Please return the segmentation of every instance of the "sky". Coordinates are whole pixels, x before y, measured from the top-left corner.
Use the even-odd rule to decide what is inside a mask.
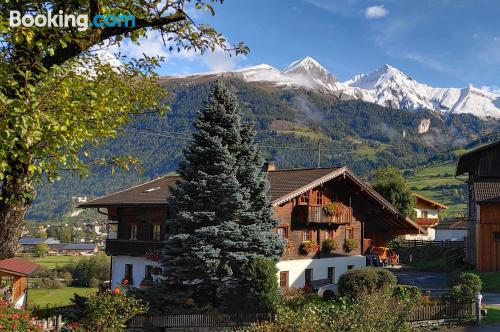
[[[415,80],[438,87],[464,87],[469,84],[500,91],[500,26],[497,21],[500,16],[500,2],[484,0],[387,0],[383,1],[351,0],[227,0],[215,6],[216,13],[214,17],[205,12],[195,11],[192,15],[196,22],[211,24],[232,43],[243,41],[249,46],[251,51],[247,56],[230,57],[221,51],[203,55],[181,52],[169,52],[158,34],[152,34],[139,47],[125,42],[121,47],[121,53],[139,57],[143,52],[149,55],[162,55],[166,58],[159,71],[160,75],[173,75],[230,70],[265,63],[281,69],[296,60],[308,56],[313,57],[342,82],[358,74],[372,72],[387,63],[399,69]]]

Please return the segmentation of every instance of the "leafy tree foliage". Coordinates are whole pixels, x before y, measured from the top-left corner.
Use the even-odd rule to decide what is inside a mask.
[[[188,1],[182,0],[160,2],[156,0],[148,0],[137,3],[124,0],[61,1],[57,0],[34,1],[3,1],[0,5],[0,218],[0,259],[14,255],[16,242],[19,237],[23,218],[34,197],[36,183],[41,179],[53,180],[58,178],[61,170],[74,170],[86,175],[92,165],[116,165],[125,167],[134,159],[112,156],[108,159],[97,158],[93,153],[95,146],[116,135],[121,126],[130,122],[132,114],[165,110],[161,105],[167,93],[157,85],[153,69],[160,59],[154,58],[134,59],[118,70],[92,56],[93,49],[107,44],[118,44],[125,38],[129,38],[134,42],[140,42],[139,38],[145,36],[148,29],[159,31],[178,50],[198,51],[213,50],[217,47],[241,53],[249,51],[244,44],[229,47],[222,35],[209,26],[195,24],[184,11],[185,2],[191,2],[197,10],[205,9],[214,14],[213,1],[207,2],[203,0]],[[12,9],[24,14],[46,14],[51,11],[56,12],[86,14],[93,18],[96,14],[119,14],[135,16],[135,26],[91,28],[81,31],[76,28],[38,27],[10,27],[7,19]]]
[[[416,201],[405,179],[397,169],[392,167],[382,169],[378,169],[372,184],[373,188],[378,192],[400,211],[410,217],[414,217],[415,213],[414,209]]]
[[[49,246],[45,243],[44,242],[40,242],[36,244],[34,250],[36,254],[38,257],[42,257],[46,255],[49,250]]]
[[[228,305],[224,300],[235,296],[240,291],[251,260],[256,257],[265,257],[277,262],[283,251],[283,242],[272,229],[277,223],[272,214],[269,197],[267,193],[269,185],[265,173],[261,171],[261,160],[253,144],[253,129],[241,120],[237,102],[226,86],[220,80],[215,86],[208,101],[195,120],[194,140],[185,151],[185,160],[181,162],[179,173],[183,179],[172,190],[172,196],[169,201],[174,217],[168,224],[170,237],[167,238],[163,260],[163,271],[166,286],[177,293],[177,300],[192,301],[198,306],[208,305],[223,310]]]

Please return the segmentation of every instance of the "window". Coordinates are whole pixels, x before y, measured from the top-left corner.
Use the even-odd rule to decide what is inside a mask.
[[[152,272],[155,267],[151,265],[146,265],[145,268],[145,278],[148,279],[152,279],[153,272],[152,274]]]
[[[335,234],[335,231],[332,229],[327,229],[329,230],[325,230],[325,239],[333,239]]]
[[[347,268],[349,270],[353,269],[354,267],[354,265],[348,265]]]
[[[133,265],[131,264],[125,264],[125,270],[124,279],[126,279],[130,285],[131,284],[133,283]]]
[[[328,267],[327,272],[327,276],[330,284],[335,283],[335,267]]]
[[[309,201],[309,196],[308,192],[304,193],[299,196],[299,205],[307,205]]]
[[[161,225],[159,224],[154,224],[152,230],[152,239],[155,240],[160,240],[161,238]]]
[[[288,276],[289,272],[287,271],[281,271],[280,274],[280,284],[279,282],[280,288],[284,289],[288,289]]]
[[[279,226],[277,230],[279,235],[284,239],[288,239],[288,227],[286,226]]]
[[[428,211],[424,210],[422,212],[422,218],[428,218]]]
[[[129,224],[129,240],[137,240],[137,224]]]
[[[312,231],[310,230],[303,230],[302,235],[302,241],[311,241],[312,239]]]
[[[493,232],[493,237],[495,241],[500,241],[500,232]]]
[[[323,206],[323,192],[322,190],[318,190],[316,196],[316,204],[321,206],[322,204]]]
[[[313,276],[313,269],[305,269],[305,284],[303,284],[307,287],[311,287],[312,286]]]
[[[346,228],[345,238],[346,237],[348,239],[353,239],[354,237],[354,233],[352,228]]]
[[[118,224],[116,223],[108,223],[107,226],[107,239],[117,239],[118,237]]]

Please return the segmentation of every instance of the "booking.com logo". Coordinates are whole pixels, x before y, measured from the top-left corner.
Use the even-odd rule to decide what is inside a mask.
[[[135,27],[135,16],[121,14],[117,15],[109,14],[97,14],[90,20],[87,14],[66,14],[60,9],[57,15],[52,12],[45,14],[32,15],[28,14],[22,15],[20,11],[10,11],[9,23],[10,27],[20,27],[18,26],[30,27],[34,26],[39,27],[45,27],[68,28],[72,27],[77,28],[78,31],[85,31],[90,27],[94,27],[98,28],[103,27]]]

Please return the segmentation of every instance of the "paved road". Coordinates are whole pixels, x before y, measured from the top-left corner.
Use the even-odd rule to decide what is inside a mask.
[[[448,281],[448,274],[443,272],[429,272],[407,271],[393,271],[397,278],[400,284],[404,284],[413,285],[418,287],[422,289],[444,289],[449,288]]]

